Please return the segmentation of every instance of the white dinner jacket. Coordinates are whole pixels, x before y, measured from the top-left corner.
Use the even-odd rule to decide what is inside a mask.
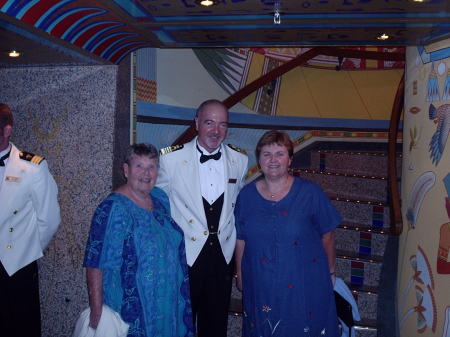
[[[38,163],[33,160],[21,159],[19,155],[20,151],[12,144],[10,155],[5,168],[3,180],[0,189],[0,261],[9,275],[13,274],[18,270],[43,256],[43,251],[56,231],[60,222],[60,213],[57,198],[57,186],[48,169],[47,163],[44,159]]]
[[[169,150],[163,149],[160,158],[160,168],[156,185],[164,190],[169,196],[172,217],[183,230],[185,239],[187,262],[189,266],[193,265],[208,237],[209,233],[202,198],[199,171],[199,161],[196,147],[197,137],[190,142],[178,147],[173,147]],[[224,200],[218,230],[218,236],[222,251],[228,264],[233,256],[236,238],[234,209],[237,196],[244,183],[248,160],[246,155],[227,145],[223,144],[221,149],[223,158],[225,183]]]

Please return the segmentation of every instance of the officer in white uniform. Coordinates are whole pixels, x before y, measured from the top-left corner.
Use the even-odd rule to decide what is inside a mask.
[[[0,334],[9,337],[36,337],[41,336],[39,295],[37,259],[43,256],[43,251],[56,231],[60,222],[60,214],[57,199],[57,186],[48,169],[47,163],[42,157],[29,153],[19,151],[9,140],[13,126],[13,116],[7,104],[0,104],[0,303]]]
[[[199,106],[195,120],[198,136],[192,141],[183,145],[170,147],[161,150],[160,165],[157,186],[165,190],[170,199],[171,215],[184,232],[187,260],[189,271],[192,308],[198,337],[226,337],[228,310],[231,291],[231,283],[233,271],[232,261],[236,238],[234,219],[234,207],[237,196],[244,183],[248,159],[245,153],[235,146],[221,144],[226,137],[228,126],[228,110],[219,100],[208,100]]]

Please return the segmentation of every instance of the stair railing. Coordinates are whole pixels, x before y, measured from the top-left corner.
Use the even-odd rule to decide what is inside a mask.
[[[390,225],[390,232],[394,235],[399,235],[402,233],[403,225],[400,195],[398,185],[397,161],[396,157],[397,147],[398,127],[404,104],[404,90],[405,86],[404,79],[404,74],[403,74],[398,86],[392,109],[390,124],[389,128],[388,145],[388,185],[390,200],[390,216],[391,220]]]

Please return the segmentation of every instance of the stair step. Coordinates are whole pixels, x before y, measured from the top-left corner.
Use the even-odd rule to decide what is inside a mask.
[[[339,198],[340,197],[329,196],[333,205],[334,205],[343,218],[343,223],[354,226],[358,225],[359,226],[374,230],[376,229],[381,230],[388,230],[390,225],[390,211],[387,204],[379,201],[375,202],[363,200],[354,200]]]
[[[336,195],[345,198],[360,200],[360,199],[374,201],[386,201],[387,189],[387,181],[384,179],[376,179],[352,177],[332,175],[331,174],[315,173],[297,170],[293,172],[293,176],[298,176],[312,181],[318,184],[327,194]]]
[[[336,248],[339,250],[345,250],[358,253],[372,254],[382,256],[384,253],[388,237],[387,232],[378,230],[373,232],[371,229],[366,229],[345,225],[347,226],[341,226],[336,229]]]
[[[379,337],[377,331],[377,329],[373,327],[361,326],[357,325],[356,327],[355,325],[355,336],[351,336],[354,337]]]
[[[386,152],[362,151],[347,151],[325,150],[311,152],[311,169],[322,170],[329,170],[342,173],[351,173],[360,175],[364,175],[387,176],[388,168],[388,158]],[[401,172],[401,155],[398,155],[397,160],[397,172]]]
[[[378,286],[380,279],[382,264],[382,257],[374,255],[366,255],[353,252],[337,250],[336,269],[336,275],[341,278],[347,283],[353,286],[359,285],[361,287],[374,287]]]
[[[227,337],[241,337],[242,335],[242,330],[243,320],[241,315],[239,315],[229,314],[228,318],[228,322]]]
[[[354,296],[358,306],[358,308],[361,318],[365,319],[374,320],[378,319],[377,318],[378,293],[374,292],[365,292],[356,290],[352,290]]]

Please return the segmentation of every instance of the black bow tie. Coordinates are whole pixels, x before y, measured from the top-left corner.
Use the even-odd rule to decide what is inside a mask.
[[[198,150],[201,154],[200,159],[200,163],[203,163],[211,159],[215,160],[219,160],[221,157],[221,153],[220,151],[212,155],[205,155],[197,145],[197,148]]]
[[[9,152],[0,158],[0,167],[5,166],[5,161],[8,157],[9,159],[10,152],[9,150]]]

